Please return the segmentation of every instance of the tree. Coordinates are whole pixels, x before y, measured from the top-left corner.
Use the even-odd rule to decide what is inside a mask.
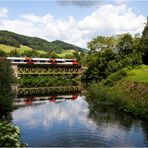
[[[13,80],[11,71],[10,66],[10,65],[9,61],[3,60],[4,61],[0,61],[0,113],[4,112],[2,113],[4,113],[11,110],[12,108],[12,97],[11,84]]]
[[[109,62],[116,59],[117,58],[117,54],[111,49],[109,48],[105,48],[107,49],[102,50],[99,52],[95,53],[91,53],[88,58],[88,67],[84,74],[83,78],[81,78],[87,81],[96,80],[101,80],[106,78],[109,74],[107,69],[109,68],[108,66]]]
[[[107,77],[115,72],[127,67],[130,66],[132,67],[136,65],[140,65],[142,63],[141,60],[141,52],[139,52],[140,44],[140,39],[139,35],[137,35],[133,38],[131,34],[125,33],[127,34],[123,34],[109,37],[99,36],[88,43],[88,47],[90,48],[90,51],[87,56],[87,67],[88,67],[84,74],[82,78],[84,80],[86,80],[86,82],[94,80],[98,80],[100,81],[107,78]]]
[[[117,50],[120,56],[122,57],[128,55],[132,53],[134,49],[133,48],[133,39],[131,35],[127,33],[128,34],[124,34],[120,39],[117,45]]]
[[[86,52],[81,52],[79,56],[80,57],[79,62],[79,64],[83,66],[87,66],[87,58],[89,54]]]
[[[76,52],[73,52],[73,58],[77,59],[77,61],[80,61],[80,53]]]
[[[73,54],[66,54],[64,57],[64,58],[69,59],[73,59],[74,58]]]
[[[16,57],[20,55],[19,54],[17,49],[14,49],[10,51],[9,56],[10,56],[14,57],[12,56]]]
[[[24,51],[23,55],[27,57],[39,57],[40,55],[40,53],[38,51],[34,50],[27,50],[25,51]]]
[[[5,52],[0,50],[0,57],[6,57],[6,53]]]
[[[49,57],[50,58],[59,58],[59,56],[54,52],[50,52]]]
[[[142,56],[143,60],[144,65],[145,64],[148,64],[148,16],[147,18],[147,22],[145,27],[144,28],[143,33],[142,31],[141,45],[141,50],[143,54],[143,58]]]
[[[97,51],[98,52],[107,48],[114,49],[117,43],[117,37],[115,36],[106,37],[104,36],[97,36],[97,38],[94,38],[92,41],[88,42],[88,48],[93,52]]]

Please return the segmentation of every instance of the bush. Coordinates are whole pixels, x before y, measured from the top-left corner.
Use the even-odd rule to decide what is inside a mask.
[[[119,81],[126,76],[127,76],[127,74],[128,68],[124,68],[108,76],[106,80],[104,80],[104,84],[108,86],[114,86],[112,85],[116,84],[117,81]]]
[[[0,132],[1,130],[0,135],[0,147],[21,147],[20,138],[20,130],[19,128],[15,126],[10,123],[6,122],[3,121],[3,123],[1,120],[0,125]]]

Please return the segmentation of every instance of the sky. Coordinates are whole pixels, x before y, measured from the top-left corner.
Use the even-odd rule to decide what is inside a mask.
[[[144,27],[146,22],[148,4],[148,0],[113,0],[82,0],[41,0],[14,0],[4,1],[0,0],[0,30],[6,30],[25,35],[37,37],[45,39],[49,41],[60,40],[77,45],[78,46],[86,48],[87,46],[87,42],[99,35],[109,36],[112,35],[124,33],[130,33],[133,35],[137,33],[142,33]]]

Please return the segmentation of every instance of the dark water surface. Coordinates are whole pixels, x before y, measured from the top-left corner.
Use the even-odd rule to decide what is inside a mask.
[[[28,143],[29,146],[41,147],[58,146],[60,147],[65,146],[77,147],[100,146],[119,146],[139,146],[141,147],[148,146],[148,123],[145,121],[139,120],[125,114],[122,114],[110,108],[106,107],[102,105],[99,106],[92,103],[88,103],[86,98],[83,96],[63,95],[58,98],[51,96],[52,100],[47,97],[39,97],[34,101],[30,98],[21,98],[20,101],[16,100],[17,109],[13,111],[12,115],[14,124],[20,127],[21,131],[21,137],[22,141]]]

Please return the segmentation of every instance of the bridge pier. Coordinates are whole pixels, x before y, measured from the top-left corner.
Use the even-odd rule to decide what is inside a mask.
[[[18,65],[11,65],[12,71],[14,77],[17,78],[19,77],[18,72]]]

